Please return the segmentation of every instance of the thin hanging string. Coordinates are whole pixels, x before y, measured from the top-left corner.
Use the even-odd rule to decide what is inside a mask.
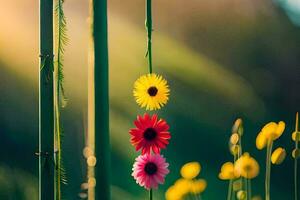
[[[148,61],[149,71],[150,75],[152,72],[152,0],[146,0],[146,25],[148,41],[147,46],[147,50],[146,57],[148,57]]]

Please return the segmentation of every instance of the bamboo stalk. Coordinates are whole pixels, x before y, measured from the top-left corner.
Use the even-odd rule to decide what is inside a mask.
[[[88,73],[91,75],[94,82],[94,88],[91,88],[92,91],[89,95],[89,120],[91,119],[94,124],[90,123],[89,132],[94,129],[95,141],[95,155],[97,158],[97,163],[95,169],[96,186],[95,191],[95,199],[100,200],[110,200],[110,153],[109,130],[109,109],[108,74],[108,53],[107,30],[107,0],[93,0],[92,4],[91,23],[93,24],[92,28],[93,50],[94,54],[92,55],[93,60]]]
[[[39,87],[39,200],[54,200],[54,178],[55,166],[53,158],[54,158],[54,112],[53,105],[54,107],[53,84],[53,0],[40,0],[40,64]]]

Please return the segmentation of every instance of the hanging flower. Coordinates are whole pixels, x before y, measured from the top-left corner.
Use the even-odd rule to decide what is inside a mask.
[[[169,127],[165,120],[161,119],[158,120],[158,116],[155,114],[151,116],[147,113],[142,116],[138,115],[136,120],[134,122],[136,128],[131,129],[129,132],[131,135],[131,142],[134,147],[135,145],[136,151],[142,150],[142,154],[149,153],[147,154],[151,153],[151,149],[154,153],[159,154],[160,150],[166,148],[167,145],[171,136],[169,132],[168,133]]]
[[[201,170],[201,166],[200,163],[196,162],[191,162],[184,164],[181,169],[180,172],[182,177],[186,178],[187,179],[191,179],[195,178],[199,174]]]
[[[235,166],[234,164],[235,169],[242,177],[250,179],[254,178],[258,175],[259,171],[259,165],[255,159],[248,154],[250,153],[245,153],[235,162]]]
[[[286,156],[286,152],[285,149],[284,149],[280,147],[275,150],[274,151],[271,156],[271,160],[272,164],[276,164],[277,165],[281,164],[284,160]]]
[[[136,161],[133,166],[133,171],[132,175],[138,184],[143,187],[149,190],[153,188],[156,189],[158,186],[158,184],[163,184],[165,179],[165,177],[169,172],[168,168],[169,164],[167,163],[164,157],[158,154],[144,154],[146,155],[141,155],[136,158]]]
[[[234,164],[231,162],[227,162],[222,165],[221,170],[219,174],[219,178],[222,180],[227,180],[234,179],[239,177],[239,175],[236,170],[235,171]]]
[[[166,80],[161,77],[163,76],[158,75],[151,73],[153,74],[147,74],[142,76],[135,81],[134,86],[133,94],[138,105],[140,105],[143,109],[145,106],[146,110],[155,110],[159,109],[164,106],[167,102],[169,98],[169,91],[170,93],[169,87]]]

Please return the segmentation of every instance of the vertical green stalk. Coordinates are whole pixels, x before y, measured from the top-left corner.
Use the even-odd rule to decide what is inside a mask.
[[[147,52],[148,60],[149,72],[151,75],[152,71],[152,0],[146,0],[146,25],[148,41],[147,46]]]
[[[297,181],[298,171],[297,166],[298,168],[298,162],[297,164],[298,157],[299,156],[295,155],[294,168],[294,192],[295,200],[299,199],[298,198],[298,186]],[[296,134],[295,141],[295,152],[296,150],[298,151],[299,132],[298,125],[299,125],[298,118],[298,112],[296,113],[295,130]],[[296,152],[295,153],[296,155]]]
[[[153,200],[153,190],[151,188],[149,191],[149,200]]]
[[[253,199],[252,198],[252,194],[251,183],[251,179],[249,178],[247,179],[248,193],[246,194],[249,194],[249,200]]]
[[[271,168],[271,157],[273,142],[272,140],[268,140],[267,148],[266,163],[266,168],[265,185],[265,200],[270,200],[270,184]]]
[[[40,0],[40,64],[39,87],[39,200],[54,200],[54,177],[55,167],[53,158],[54,154],[54,112],[53,79],[53,0]]]
[[[227,196],[227,200],[231,200],[232,194],[233,183],[233,179],[231,179],[229,180],[228,191]]]
[[[95,192],[96,192],[95,196],[97,200],[110,200],[110,153],[109,130],[109,104],[108,71],[108,52],[107,29],[107,0],[93,0],[92,7],[93,5],[92,16],[91,18],[93,26],[92,31],[92,36],[94,43],[94,61],[92,65],[94,73],[93,77],[94,81],[94,113],[95,145],[95,155],[98,161],[95,170],[96,185]]]

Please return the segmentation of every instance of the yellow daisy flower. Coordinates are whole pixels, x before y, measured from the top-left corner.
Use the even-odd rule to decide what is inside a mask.
[[[258,175],[259,171],[259,165],[255,159],[248,154],[250,153],[244,153],[235,163],[235,169],[242,177],[250,179],[254,178]]]
[[[153,74],[147,74],[142,76],[135,81],[134,86],[133,94],[138,105],[147,110],[155,110],[159,109],[164,106],[167,102],[169,98],[169,93],[170,91],[167,82],[162,76],[158,75],[151,73]]]
[[[272,163],[277,165],[281,164],[284,160],[286,156],[286,152],[285,149],[284,149],[280,147],[275,150],[274,151],[271,156],[271,161]]]
[[[200,163],[196,162],[191,162],[184,164],[181,169],[180,172],[182,177],[186,178],[187,179],[191,179],[195,178],[199,174],[201,170],[201,166]]]

